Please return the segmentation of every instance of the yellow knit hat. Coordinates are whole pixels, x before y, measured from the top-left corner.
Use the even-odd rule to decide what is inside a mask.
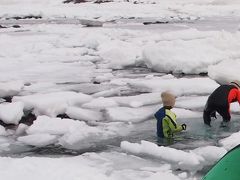
[[[174,95],[169,92],[162,92],[161,95],[163,106],[169,106],[174,107],[175,103],[175,99],[176,97]]]

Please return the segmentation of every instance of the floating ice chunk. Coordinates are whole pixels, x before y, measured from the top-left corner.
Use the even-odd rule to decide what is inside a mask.
[[[176,99],[176,102],[175,107],[187,109],[196,110],[200,111],[199,110],[203,111],[204,108],[207,101],[208,96],[182,96],[184,97],[180,97]]]
[[[209,65],[215,64],[220,62],[224,59],[228,59],[231,58],[231,53],[222,50],[222,47],[216,46],[219,42],[219,38],[216,34],[214,37],[213,32],[202,33],[194,29],[190,29],[178,32],[166,33],[159,42],[146,45],[143,49],[143,58],[146,62],[147,66],[152,69],[159,72],[189,73],[192,74],[207,73]],[[229,39],[233,44],[238,45],[233,39]],[[168,41],[164,41],[164,39],[168,39]],[[221,33],[217,34],[220,35]],[[191,51],[188,50],[191,49]]]
[[[144,179],[149,180],[157,180],[161,179],[168,180],[180,180],[180,178],[171,173],[167,172],[158,172],[154,174],[153,175],[147,178]]]
[[[91,101],[82,105],[83,108],[98,109],[104,109],[110,107],[115,107],[119,105],[114,101],[115,100],[108,98],[100,97],[95,99],[94,99]]]
[[[103,120],[103,116],[101,112],[92,110],[86,109],[75,107],[71,107],[67,108],[66,114],[70,117],[70,118],[75,119],[86,121],[101,121]]]
[[[132,101],[131,103],[130,101],[130,106],[135,108],[143,106],[143,103],[142,103],[138,101]]]
[[[234,133],[228,137],[220,140],[219,142],[220,146],[221,144],[225,149],[230,150],[236,146],[240,144],[240,131],[235,133]]]
[[[222,147],[211,146],[207,146],[205,147],[200,147],[198,148],[193,150],[194,153],[199,155],[203,157],[205,160],[205,165],[212,165],[227,153],[227,150],[226,149]]]
[[[0,136],[7,136],[8,134],[4,127],[0,125]]]
[[[134,96],[130,96],[112,97],[112,99],[114,99],[119,105],[123,106],[134,107],[140,107],[146,105],[156,104],[160,104],[161,102],[161,97],[160,93],[145,93],[143,94],[142,94]]]
[[[17,125],[21,119],[24,113],[23,112],[24,104],[21,102],[18,102],[14,103],[8,103],[0,104],[0,119],[7,124],[15,124]]]
[[[97,76],[95,79],[95,81],[100,82],[110,81],[113,77],[114,77],[112,73],[105,73],[105,74]]]
[[[144,80],[140,79],[128,80],[128,82],[131,87],[136,89],[141,92],[158,92],[169,91],[173,93],[177,96],[184,95],[192,95],[190,94],[198,95],[209,94],[219,86],[215,81],[210,79],[211,78],[181,78],[179,79],[175,78],[167,79],[160,77],[156,77],[152,79],[146,79]]]
[[[17,129],[16,130],[15,134],[19,136],[20,135],[22,135],[27,132],[25,131],[30,127],[28,125],[24,124],[20,123],[22,124],[19,124]]]
[[[127,85],[127,81],[126,83],[125,79],[118,78],[116,79],[112,79],[110,82],[110,84],[121,86]]]
[[[191,152],[187,152],[180,150],[175,149],[168,147],[160,146],[160,147],[153,143],[145,141],[141,141],[141,144],[131,143],[130,143],[126,141],[122,141],[124,142],[121,142],[121,148],[126,151],[129,152],[136,154],[142,154],[154,157],[171,164],[176,168],[179,168],[183,170],[195,171],[200,170],[203,168],[203,163],[204,159],[200,156]]]
[[[98,49],[97,48],[99,45],[99,43],[95,37],[89,36],[87,36],[83,38],[82,41],[82,45],[88,48],[94,49]]]
[[[89,126],[84,122],[70,119],[52,118],[45,116],[38,116],[37,120],[34,121],[33,125],[30,126],[26,131],[28,135],[36,135],[43,134],[56,135],[57,139],[57,142],[66,148],[75,149],[88,148],[92,146],[96,146],[97,143],[101,145],[101,141],[113,138],[119,136],[126,136],[132,126],[124,123],[99,123],[99,126]],[[29,143],[31,143],[31,136],[30,138]],[[27,139],[28,142],[28,137]]]
[[[80,105],[84,103],[88,102],[92,100],[92,97],[88,95],[81,93],[79,93],[68,91],[64,92],[56,92],[44,94],[37,94],[33,95],[13,97],[13,101],[20,101],[24,103],[25,109],[30,109],[34,108],[34,111],[36,115],[47,115],[53,117],[57,116],[58,114],[62,114],[66,112],[67,107],[75,105]]]
[[[177,116],[177,118],[193,118],[200,117],[202,116],[202,112],[197,112],[185,109],[175,108],[172,109],[172,110]]]
[[[63,136],[59,139],[59,145],[60,143],[63,147],[71,149],[79,149],[93,147],[91,146],[95,147],[98,142],[102,140],[103,134],[104,136],[103,132],[98,129],[94,127],[90,127],[92,128],[88,128],[87,130],[83,128],[81,129],[76,129],[70,133],[68,133]],[[97,137],[101,137],[101,140],[97,138]]]
[[[141,56],[141,49],[142,48],[138,47],[132,43],[122,41],[118,40],[114,40],[116,41],[111,41],[100,46],[99,48],[100,52],[100,56],[105,60],[109,62],[109,67],[113,68],[114,69],[120,69],[126,66],[135,65],[136,61],[138,56]]]
[[[187,179],[187,173],[185,172],[181,172],[183,173],[178,174],[178,178],[179,177],[182,179]]]
[[[123,87],[110,88],[110,89],[99,92],[96,93],[91,96],[98,98],[96,97],[107,97],[119,95],[121,94],[121,91],[128,90],[130,89],[128,88],[123,86]]]
[[[150,79],[154,78],[154,75],[146,75],[145,77],[146,79]]]
[[[140,122],[148,119],[153,117],[154,111],[155,113],[156,107],[154,106],[151,106],[147,107],[134,108],[124,107],[107,108],[106,110],[106,114],[107,118],[111,121],[116,121],[133,122]]]
[[[20,137],[19,136],[17,140],[28,145],[30,145],[38,147],[42,147],[55,143],[57,140],[57,136],[55,135],[53,135],[40,133],[38,134],[34,134]]]
[[[89,158],[80,155],[78,156],[63,156],[56,158],[52,156],[39,156],[41,157],[35,156],[25,156],[24,158],[4,157],[0,157],[1,164],[2,168],[2,175],[1,175],[4,180],[24,179],[31,180],[29,179],[42,180],[52,180],[56,179],[60,180],[72,180],[80,177],[85,180],[95,180],[99,179],[103,180],[107,180],[112,179],[105,173],[108,168],[104,167],[107,163],[99,164],[97,160],[93,161]],[[9,168],[15,169],[13,174]]]
[[[24,86],[23,82],[19,81],[16,81],[12,82],[0,83],[0,97],[14,96],[16,95],[22,90]]]
[[[62,135],[66,133],[67,133],[73,129],[82,127],[87,125],[83,122],[70,119],[53,118],[46,116],[38,116],[36,120],[34,121],[33,125],[30,126],[27,131],[28,134],[33,134],[46,133],[56,135]]]
[[[142,148],[143,150],[143,148],[141,144],[137,143],[130,143],[126,141],[122,141],[121,144],[121,148],[126,151],[129,152],[133,153],[134,154],[142,154],[143,152]]]
[[[88,148],[92,146],[96,146],[97,143],[104,139],[108,137],[107,132],[106,132],[102,129],[101,128],[88,126],[87,124],[83,123],[73,128],[67,133],[66,133],[59,139],[59,143],[63,146],[67,148],[71,149]]]
[[[62,136],[59,140],[62,145],[65,146],[70,145],[67,147],[70,147],[76,143],[80,142],[81,143],[86,141],[86,145],[90,145],[90,141],[88,144],[88,139],[94,139],[96,143],[96,137],[98,137],[100,132],[101,136],[102,135],[104,134],[102,130],[100,129],[101,128],[88,126],[85,122],[81,121],[78,121],[70,119],[52,118],[45,116],[38,116],[37,120],[27,129],[27,133],[30,135],[39,134],[44,134],[57,135]],[[83,145],[79,147],[83,147]]]
[[[240,62],[237,58],[235,61],[235,59],[233,60],[226,60],[221,62],[221,63],[214,65],[208,67],[208,73],[209,77],[210,77],[218,82],[222,84],[227,84],[232,81],[240,79],[239,71],[240,67]]]
[[[145,167],[141,168],[141,170],[150,171],[160,172],[158,171],[164,172],[171,171],[171,165],[169,164],[165,164],[159,167]]]
[[[29,93],[29,94],[42,92],[46,93],[47,92],[51,92],[55,90],[56,90],[57,85],[55,84],[57,83],[47,82],[35,82],[37,83],[32,83],[28,86],[25,86],[24,89],[24,93]],[[23,95],[23,93],[20,94]]]
[[[240,3],[238,0],[230,0],[226,1],[224,0],[214,0],[212,3],[212,4],[217,5],[230,5],[235,4],[236,5]]]

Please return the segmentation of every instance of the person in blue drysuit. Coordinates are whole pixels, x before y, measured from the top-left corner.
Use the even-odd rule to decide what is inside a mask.
[[[157,136],[161,138],[171,138],[173,137],[175,133],[182,132],[180,131],[186,130],[187,125],[185,124],[183,124],[179,125],[176,120],[177,119],[175,113],[174,113],[170,110],[174,107],[175,103],[175,96],[169,92],[163,92],[161,95],[163,105],[154,115],[157,120]]]

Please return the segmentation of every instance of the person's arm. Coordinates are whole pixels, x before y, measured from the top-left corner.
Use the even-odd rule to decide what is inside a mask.
[[[178,132],[182,132],[180,131],[184,130],[182,125],[177,124],[174,120],[172,120],[170,116],[166,116],[166,118],[168,122],[169,127],[173,133]]]

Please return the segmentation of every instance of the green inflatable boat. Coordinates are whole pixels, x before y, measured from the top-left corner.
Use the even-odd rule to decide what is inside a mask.
[[[202,180],[240,180],[240,145],[237,146],[231,150],[220,159],[208,172],[203,178]]]

